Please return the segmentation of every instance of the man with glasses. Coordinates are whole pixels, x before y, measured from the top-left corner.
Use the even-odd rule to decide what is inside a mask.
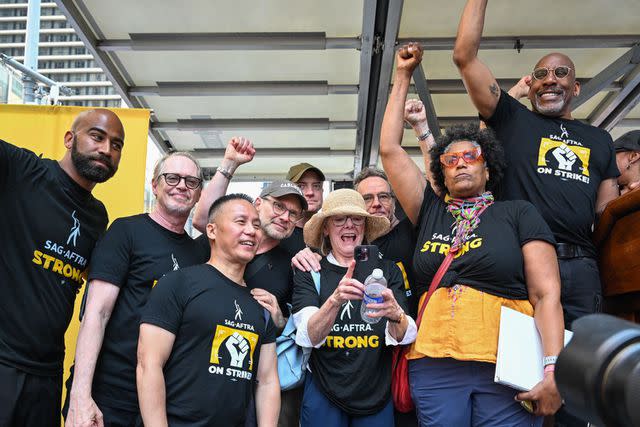
[[[304,218],[297,223],[292,235],[281,243],[282,247],[289,252],[291,258],[306,248],[303,236],[303,228],[307,221],[321,208],[323,201],[323,184],[325,180],[324,174],[316,167],[308,163],[300,163],[291,167],[286,176],[286,180],[296,183],[303,193],[308,205]],[[307,249],[306,255],[311,256],[312,252]]]
[[[291,303],[293,282],[291,264],[291,256],[287,250],[282,247],[282,242],[290,236],[299,221],[304,221],[304,216],[308,206],[307,200],[298,186],[290,181],[274,181],[263,189],[254,203],[258,213],[263,234],[254,258],[247,264],[244,274],[244,279],[254,298],[270,313],[279,335],[285,324],[289,313],[287,304]],[[216,200],[225,195],[230,180],[239,166],[252,161],[255,153],[252,143],[247,138],[234,137],[229,141],[224,157],[213,178],[203,192],[201,200],[196,208],[193,220],[194,227],[204,233],[209,208]],[[302,388],[282,392],[281,409],[279,421],[280,426],[298,425]],[[209,241],[204,234],[197,239],[204,251],[209,252]],[[250,410],[248,425],[255,425],[254,415]]]
[[[64,136],[65,154],[59,161],[43,158],[30,151],[0,140],[0,204],[3,214],[0,231],[5,247],[0,253],[0,426],[59,426],[64,354],[64,335],[73,313],[76,296],[84,283],[84,274],[91,259],[95,243],[104,232],[108,223],[107,212],[103,204],[91,194],[95,186],[110,179],[117,171],[124,147],[125,131],[122,123],[116,114],[106,109],[93,109],[79,113]]]
[[[204,259],[197,243],[185,232],[184,227],[192,209],[200,197],[203,178],[200,166],[189,153],[175,152],[166,155],[159,160],[155,167],[151,184],[157,201],[151,213],[116,219],[96,246],[89,274],[85,308],[77,342],[75,362],[67,386],[68,394],[63,411],[67,426],[82,426],[94,423],[107,425],[134,426],[139,414],[136,385],[136,352],[138,340],[140,315],[152,289],[161,277],[180,268],[202,263]]]
[[[576,318],[601,310],[601,287],[596,259],[596,250],[591,240],[592,224],[608,203],[619,195],[616,180],[618,174],[611,136],[605,131],[580,122],[572,117],[571,100],[580,94],[580,84],[576,79],[576,68],[570,58],[561,53],[551,53],[541,58],[532,70],[528,94],[533,112],[500,89],[493,74],[477,56],[483,29],[487,0],[469,0],[462,13],[452,59],[459,70],[470,97],[486,124],[493,129],[503,144],[508,165],[503,182],[502,198],[528,200],[534,204],[554,233],[562,283],[561,301],[563,306],[565,324],[569,329]],[[419,54],[415,47],[413,52],[407,51],[407,55]]]

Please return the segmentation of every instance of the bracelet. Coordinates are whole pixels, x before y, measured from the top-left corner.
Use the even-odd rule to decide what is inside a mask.
[[[549,372],[554,372],[555,370],[555,364],[549,364],[544,367],[544,372],[545,374]]]
[[[429,128],[428,130],[419,136],[418,135],[417,140],[421,142],[426,140],[428,137],[432,135],[432,132]]]
[[[404,310],[403,312],[401,309],[401,313],[399,316],[397,320],[396,320],[389,318],[388,317],[388,321],[392,322],[393,323],[400,324],[405,316]]]
[[[231,172],[228,170],[221,167],[217,167],[216,171],[223,175],[225,177],[229,180],[231,180],[233,176]]]
[[[555,365],[557,360],[557,356],[547,356],[543,358],[543,366],[554,365]]]

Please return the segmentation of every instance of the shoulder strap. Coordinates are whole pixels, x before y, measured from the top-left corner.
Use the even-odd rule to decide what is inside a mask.
[[[433,278],[429,288],[426,296],[422,304],[419,309],[418,315],[416,319],[416,326],[419,328],[422,318],[423,313],[431,296],[434,292],[440,283],[444,275],[450,266],[454,256],[454,252],[449,251]]]
[[[317,272],[313,270],[311,270],[311,275],[313,279],[316,289],[317,293],[320,294],[320,272]]]
[[[245,270],[244,277],[245,281],[251,278],[257,274],[265,266],[266,266],[271,259],[270,256],[269,251],[259,255],[257,259],[249,264]]]

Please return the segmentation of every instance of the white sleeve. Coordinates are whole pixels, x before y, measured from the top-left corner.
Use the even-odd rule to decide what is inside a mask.
[[[385,345],[404,345],[409,344],[414,342],[417,336],[417,327],[415,321],[410,316],[406,315],[408,323],[407,329],[401,342],[398,342],[389,332],[389,321],[385,328]]]
[[[302,347],[311,348],[319,348],[326,342],[326,337],[314,346],[311,341],[308,335],[308,324],[309,320],[315,313],[319,311],[319,308],[314,306],[308,306],[293,314],[294,323],[296,327],[296,344]]]

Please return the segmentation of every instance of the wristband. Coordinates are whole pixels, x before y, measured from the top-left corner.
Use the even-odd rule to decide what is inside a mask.
[[[543,358],[543,366],[554,365],[555,365],[557,360],[557,356],[547,356]]]
[[[221,167],[217,167],[216,171],[223,175],[225,177],[229,180],[231,180],[233,176],[231,172],[228,170]]]
[[[419,136],[418,135],[417,140],[421,142],[426,140],[432,134],[431,130],[428,129],[428,130]]]
[[[554,372],[555,370],[555,364],[549,364],[544,367],[544,372],[545,374],[549,372]]]

